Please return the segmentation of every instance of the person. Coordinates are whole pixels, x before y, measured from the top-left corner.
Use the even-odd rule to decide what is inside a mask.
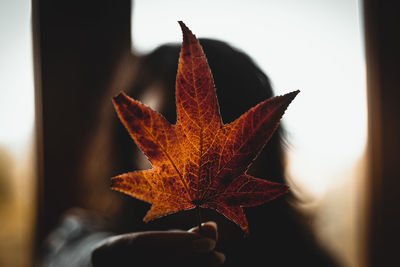
[[[203,224],[201,235],[197,227],[190,229],[196,222],[195,213],[190,211],[181,212],[161,218],[146,224],[141,220],[149,208],[149,204],[110,190],[108,180],[112,177],[125,172],[150,168],[149,162],[136,146],[119,120],[111,105],[111,96],[118,93],[113,90],[107,98],[107,102],[99,110],[99,125],[96,136],[88,151],[88,160],[83,164],[82,207],[87,209],[75,209],[66,214],[59,227],[48,237],[43,250],[42,266],[148,266],[220,266],[324,266],[338,266],[331,256],[319,246],[304,219],[292,205],[296,200],[292,192],[260,206],[245,209],[251,233],[246,237],[239,227],[215,211],[206,209],[202,210]],[[211,39],[200,39],[213,75],[223,123],[229,123],[260,102],[273,96],[273,92],[270,80],[248,55],[224,42]],[[135,64],[126,63],[117,77],[118,81],[124,80],[127,94],[157,110],[173,124],[176,120],[175,97],[175,82],[180,46],[175,44],[164,44],[148,54],[138,57]],[[285,183],[284,160],[284,131],[281,125],[253,164],[248,173],[256,177],[263,177],[274,182]],[[173,228],[190,230],[169,230]],[[106,222],[103,217],[111,218]]]

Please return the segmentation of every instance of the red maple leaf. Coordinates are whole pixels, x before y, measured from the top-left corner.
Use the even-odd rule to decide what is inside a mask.
[[[183,22],[179,22],[183,33],[183,42],[180,54],[176,85],[177,124],[172,125],[159,113],[122,93],[112,99],[121,120],[138,146],[148,158],[154,168],[147,170],[130,172],[112,178],[112,188],[152,204],[151,208],[144,218],[145,222],[179,211],[202,207],[215,209],[237,224],[248,234],[248,224],[242,208],[261,204],[269,201],[287,192],[288,186],[252,177],[245,173],[275,131],[284,112],[299,91],[293,92],[263,101],[229,124],[222,123],[212,75],[202,48],[196,38]]]

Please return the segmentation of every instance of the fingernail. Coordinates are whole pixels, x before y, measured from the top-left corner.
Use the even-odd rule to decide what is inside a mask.
[[[216,256],[220,264],[224,263],[226,259],[225,255],[223,253],[215,251],[214,253]]]
[[[212,251],[215,248],[216,244],[215,240],[208,238],[201,238],[193,241],[193,248],[195,252],[199,252],[199,253]]]

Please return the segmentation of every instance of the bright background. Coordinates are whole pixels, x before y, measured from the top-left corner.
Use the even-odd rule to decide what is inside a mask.
[[[358,189],[364,175],[364,152],[366,144],[366,90],[365,63],[363,45],[361,8],[358,0],[273,0],[261,1],[253,0],[241,1],[237,0],[171,1],[156,1],[136,0],[133,7],[132,26],[133,51],[144,53],[165,42],[181,42],[181,33],[177,21],[182,20],[197,36],[221,39],[248,53],[271,78],[276,94],[282,94],[298,89],[302,90],[285,114],[283,122],[288,132],[288,176],[303,203],[299,206],[304,212],[313,214],[315,230],[322,242],[348,266],[356,266],[358,255],[358,214],[360,210],[360,198],[362,193]]]
[[[36,209],[34,198],[36,181],[34,176],[33,145],[34,111],[33,63],[32,52],[31,13],[31,4],[29,0],[0,0],[0,121],[0,266],[29,266],[31,262],[31,257],[34,227],[34,216]]]

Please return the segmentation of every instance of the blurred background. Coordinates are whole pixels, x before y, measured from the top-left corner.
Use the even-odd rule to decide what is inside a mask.
[[[320,243],[344,266],[396,266],[397,258],[400,218],[400,174],[398,167],[400,106],[397,102],[399,94],[399,4],[375,0],[306,0],[188,1],[102,0],[98,1],[0,0],[0,7],[0,91],[0,266],[30,266],[34,263],[38,247],[66,209],[80,204],[78,171],[83,155],[83,147],[90,141],[97,115],[95,108],[110,86],[115,86],[115,76],[125,54],[132,54],[132,59],[166,42],[181,42],[181,34],[176,20],[183,20],[197,36],[221,39],[248,53],[270,77],[277,95],[298,89],[302,92],[284,116],[283,123],[287,129],[287,176],[300,201],[295,205],[310,218],[310,223]]]

